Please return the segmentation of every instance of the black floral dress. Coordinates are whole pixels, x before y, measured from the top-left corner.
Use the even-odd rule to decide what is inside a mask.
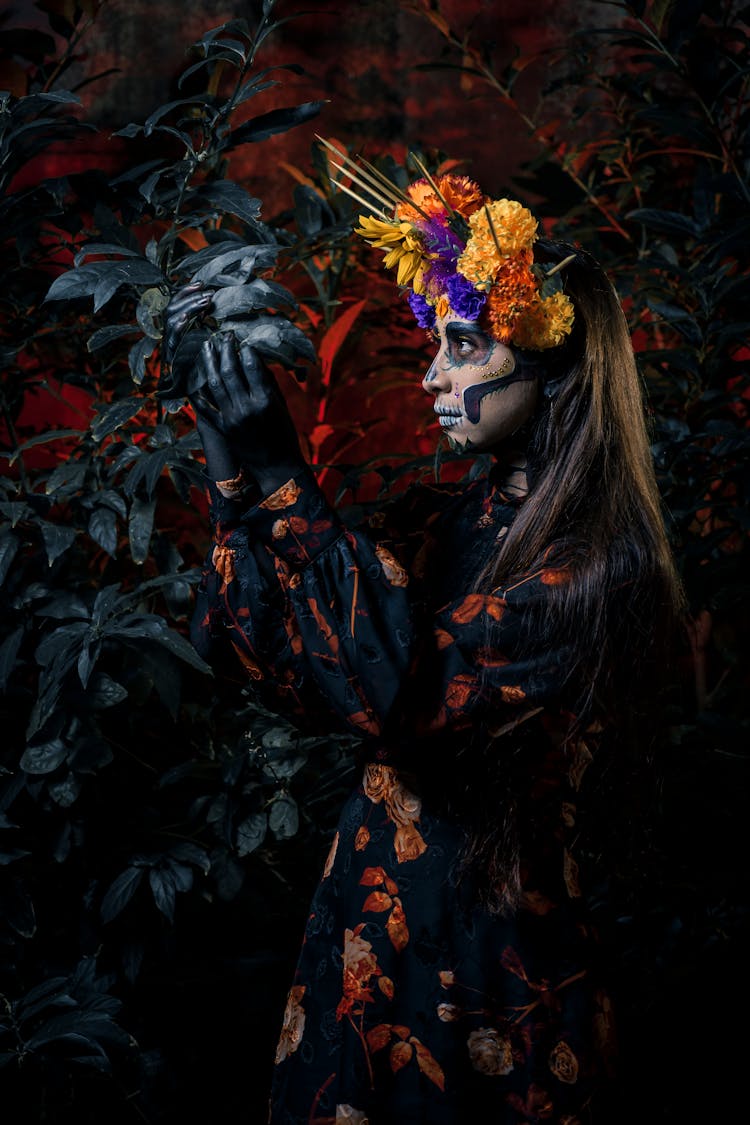
[[[548,640],[545,622],[550,589],[571,577],[563,564],[551,564],[489,595],[473,592],[474,581],[519,508],[491,475],[466,484],[416,486],[356,531],[343,525],[308,471],[258,503],[212,496],[214,544],[198,596],[192,640],[207,659],[228,643],[261,690],[266,684],[289,714],[342,725],[359,734],[366,749],[362,783],[346,802],[310,911],[278,1045],[269,1114],[270,1125],[455,1125],[548,1122],[570,1125],[594,1121],[599,1087],[605,1087],[614,1043],[609,1000],[597,976],[597,941],[586,915],[575,848],[577,801],[597,735],[569,737],[573,718],[565,707],[568,653]],[[520,906],[514,910],[490,910],[459,863],[475,809],[493,810],[504,796],[495,779],[505,768],[518,809],[521,864]]]

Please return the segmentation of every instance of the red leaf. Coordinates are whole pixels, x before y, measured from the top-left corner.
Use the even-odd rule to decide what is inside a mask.
[[[344,311],[326,332],[322,339],[318,350],[322,369],[322,379],[323,385],[327,386],[330,380],[332,365],[336,355],[351,329],[355,321],[366,304],[366,299],[355,302]]]

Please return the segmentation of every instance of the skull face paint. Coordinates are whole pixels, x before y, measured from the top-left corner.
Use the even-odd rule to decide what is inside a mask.
[[[423,389],[434,396],[434,410],[452,448],[457,451],[488,450],[500,444],[518,430],[533,413],[538,400],[538,384],[536,374],[518,368],[512,349],[492,339],[474,322],[461,320],[450,313],[436,320],[434,332],[438,352],[422,382]]]

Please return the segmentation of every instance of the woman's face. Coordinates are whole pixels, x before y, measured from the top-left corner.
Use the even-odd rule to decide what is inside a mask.
[[[457,451],[487,450],[505,441],[534,413],[539,391],[536,377],[519,373],[512,349],[489,337],[476,322],[461,320],[450,313],[437,319],[434,330],[438,352],[422,382],[423,389],[434,396],[434,410],[452,448]]]

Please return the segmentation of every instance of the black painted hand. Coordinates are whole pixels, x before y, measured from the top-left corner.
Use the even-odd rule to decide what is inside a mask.
[[[218,435],[223,439],[235,465],[248,468],[264,494],[271,493],[305,465],[294,425],[283,397],[271,373],[248,344],[239,346],[233,332],[219,332],[202,346],[201,359],[206,375],[205,387],[191,397],[208,461],[209,453],[204,435]]]

